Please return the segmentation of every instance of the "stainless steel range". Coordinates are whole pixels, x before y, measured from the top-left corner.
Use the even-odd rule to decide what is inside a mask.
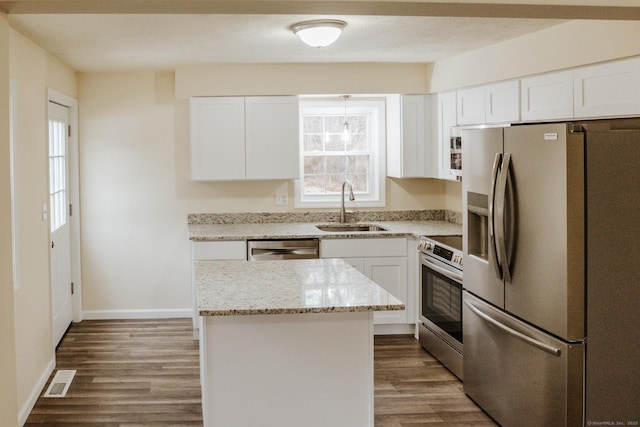
[[[418,247],[420,253],[420,292],[419,339],[422,346],[459,378],[463,378],[462,300],[463,280],[462,236],[421,236]]]

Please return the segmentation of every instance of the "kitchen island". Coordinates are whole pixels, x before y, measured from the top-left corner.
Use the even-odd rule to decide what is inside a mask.
[[[200,349],[203,416],[205,426],[296,426],[373,427],[373,310],[403,310],[404,304],[341,259],[249,262],[245,261],[204,261],[193,263],[200,320]]]

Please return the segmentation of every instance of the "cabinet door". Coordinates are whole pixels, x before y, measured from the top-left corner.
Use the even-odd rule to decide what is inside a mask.
[[[574,70],[574,112],[576,118],[608,117],[634,115],[640,114],[640,57],[627,60],[614,62],[585,67]]]
[[[560,120],[573,118],[573,71],[564,71],[560,72],[525,78],[521,79],[521,113],[523,121],[550,120]]]
[[[294,96],[274,96],[272,97],[249,97],[245,98],[246,126],[246,179],[297,179],[299,175],[299,133],[298,98]]]
[[[401,169],[402,177],[424,177],[426,161],[425,152],[425,96],[421,95],[403,95],[401,98],[401,127],[402,131],[401,136],[402,141],[401,146],[401,154],[402,164]]]
[[[451,128],[457,126],[456,99],[456,92],[446,92],[444,93],[438,93],[437,97],[438,121],[438,150],[439,154],[438,171],[438,177],[442,179],[456,180],[457,178],[451,171],[450,165],[451,159],[451,147],[450,142],[451,132]]]
[[[518,79],[512,81],[502,82],[485,86],[485,109],[486,123],[511,123],[520,121],[520,83]]]
[[[204,98],[190,98],[190,141],[191,163],[191,180],[236,180],[245,178],[245,134],[244,111],[244,99],[236,97],[204,97]]]
[[[485,90],[483,86],[471,88],[463,89],[457,91],[457,123],[460,125],[483,124],[485,123]]]
[[[379,258],[364,258],[364,267],[365,275],[382,287],[405,304],[407,303],[407,262],[406,257],[383,257]],[[374,323],[379,324],[407,323],[406,309],[399,311],[382,311],[374,313]]]

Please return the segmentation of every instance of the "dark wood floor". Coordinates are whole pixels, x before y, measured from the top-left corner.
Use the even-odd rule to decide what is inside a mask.
[[[25,425],[106,427],[113,426],[202,426],[198,360],[198,344],[193,338],[190,319],[163,320],[136,320],[84,321],[71,326],[58,348],[56,369],[77,369],[76,376],[65,398],[39,398]],[[462,385],[453,375],[421,348],[412,336],[376,336],[375,341],[375,427],[461,426],[496,426],[462,391]]]

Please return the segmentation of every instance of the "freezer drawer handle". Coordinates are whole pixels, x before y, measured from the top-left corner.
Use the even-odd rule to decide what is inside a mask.
[[[499,322],[483,312],[472,303],[466,300],[464,302],[476,315],[507,333],[537,348],[556,356],[560,356],[561,350],[548,345],[515,330]]]

